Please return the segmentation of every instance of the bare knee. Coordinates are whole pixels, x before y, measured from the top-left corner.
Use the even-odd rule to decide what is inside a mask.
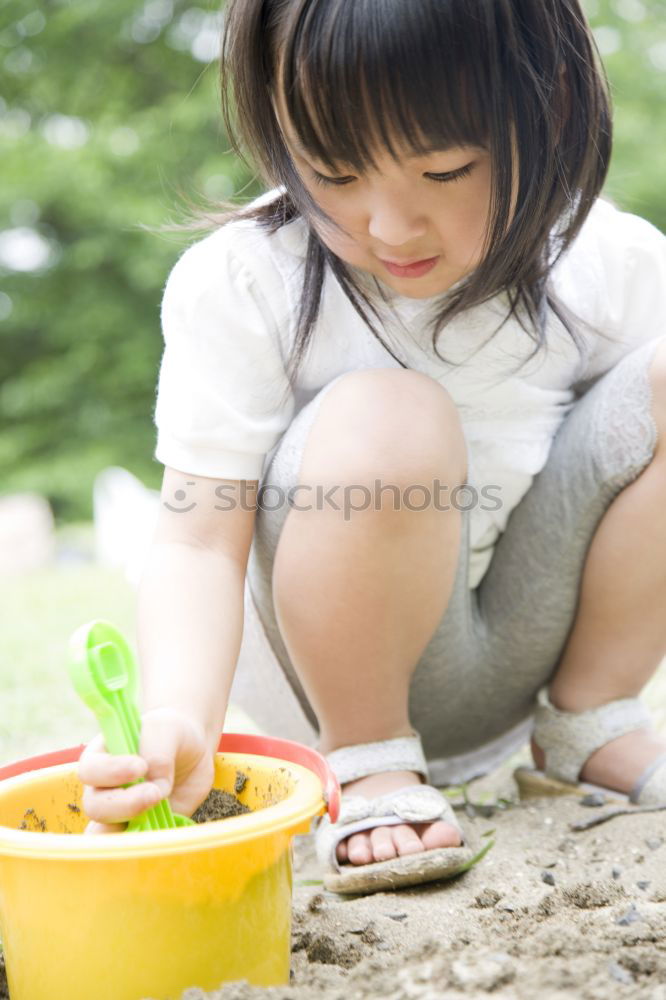
[[[375,368],[353,371],[339,379],[322,400],[306,444],[300,475],[310,478],[345,472],[356,477],[390,476],[399,481],[425,475],[443,474],[465,480],[467,471],[467,450],[459,413],[451,396],[441,384],[427,375],[410,369]]]

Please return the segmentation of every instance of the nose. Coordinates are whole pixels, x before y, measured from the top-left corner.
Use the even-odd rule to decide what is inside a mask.
[[[408,203],[399,203],[395,197],[390,200],[386,198],[376,199],[371,203],[368,222],[368,233],[379,244],[386,247],[399,247],[405,245],[412,245],[427,233],[427,221]]]

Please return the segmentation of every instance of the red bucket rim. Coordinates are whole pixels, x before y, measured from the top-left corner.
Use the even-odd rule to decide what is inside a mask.
[[[254,734],[234,733],[223,733],[218,744],[218,752],[243,753],[272,757],[300,765],[314,772],[322,783],[323,796],[331,822],[335,822],[338,818],[340,806],[340,788],[339,783],[326,759],[316,750],[294,741]],[[74,747],[66,748],[27,758],[0,767],[0,781],[36,770],[78,761],[86,745],[82,744]]]

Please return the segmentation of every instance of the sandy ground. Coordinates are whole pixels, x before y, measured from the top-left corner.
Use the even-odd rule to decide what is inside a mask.
[[[519,802],[511,772],[503,771],[470,784],[469,797],[473,803],[490,792],[492,801],[505,797],[511,803],[490,817],[459,815],[471,840],[483,844],[486,831],[493,830],[494,845],[477,866],[456,879],[414,889],[345,898],[312,886],[296,886],[294,896],[292,983],[288,988],[256,989],[244,983],[230,984],[218,992],[186,991],[181,1000],[299,1000],[316,996],[324,1000],[443,1000],[491,995],[497,1000],[568,998],[579,1000],[608,1000],[609,996],[666,1000],[666,811],[620,816],[584,832],[572,832],[569,825],[607,811],[608,807],[588,808],[572,797]],[[296,838],[295,881],[319,877],[310,837]]]
[[[491,816],[467,816],[461,799],[459,816],[473,845],[494,839],[494,845],[477,866],[455,879],[414,889],[357,897],[341,897],[304,882],[321,877],[310,836],[296,838],[292,976],[291,986],[260,990],[238,982],[210,994],[192,987],[180,1000],[356,1000],[447,1000],[451,998],[492,996],[497,1000],[568,998],[572,1000],[606,1000],[610,997],[666,999],[666,811],[620,816],[584,832],[572,832],[570,824],[607,811],[608,807],[585,807],[574,797],[520,801],[510,770],[505,769],[470,784],[468,794],[471,802],[506,800]],[[0,998],[6,995],[0,970]]]

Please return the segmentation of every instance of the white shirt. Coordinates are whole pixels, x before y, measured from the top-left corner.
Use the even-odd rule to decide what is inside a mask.
[[[534,343],[514,316],[493,336],[508,307],[504,294],[455,318],[439,335],[438,349],[449,364],[435,356],[426,318],[442,297],[417,300],[398,295],[385,286],[390,305],[373,296],[384,320],[383,336],[408,367],[428,374],[448,390],[459,410],[470,457],[468,479],[480,495],[471,512],[470,588],[476,587],[487,570],[496,543],[512,512],[546,462],[554,435],[578,396],[629,352],[656,336],[666,335],[666,238],[653,225],[597,199],[575,243],[553,269],[551,281],[556,295],[580,317],[613,338],[578,327],[585,348],[582,360],[561,323],[552,315],[547,326],[547,346],[517,372],[518,364],[533,352]],[[288,386],[284,368],[295,335],[307,237],[306,223],[299,218],[269,236],[254,222],[243,220],[221,227],[185,250],[171,271],[164,292],[161,317],[165,347],[160,369],[155,418],[158,433],[155,456],[161,463],[189,474],[224,479],[258,479],[287,427],[303,406],[335,376],[355,369],[400,366],[372,335],[327,268],[318,320],[294,392]],[[353,272],[369,291],[368,276],[354,267]],[[273,198],[279,189],[263,195],[253,204]]]

